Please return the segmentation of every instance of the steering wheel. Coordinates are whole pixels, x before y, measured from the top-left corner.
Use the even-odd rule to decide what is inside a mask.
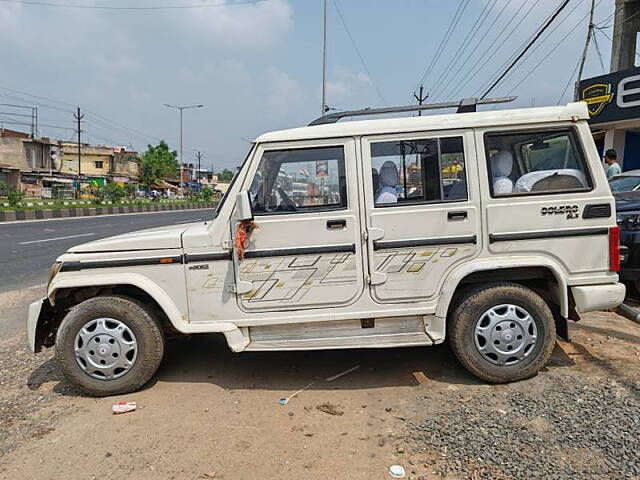
[[[290,207],[293,211],[297,211],[298,210],[297,206],[293,200],[287,195],[281,187],[278,187],[277,190],[285,204]]]

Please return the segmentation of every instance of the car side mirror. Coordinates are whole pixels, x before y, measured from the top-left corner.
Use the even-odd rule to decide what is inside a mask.
[[[250,220],[254,220],[249,192],[247,191],[240,191],[236,196],[235,219],[239,221]]]

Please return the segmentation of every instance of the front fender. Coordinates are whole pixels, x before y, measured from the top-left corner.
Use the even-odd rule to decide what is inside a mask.
[[[47,293],[50,303],[55,306],[56,296],[57,292],[62,289],[68,289],[98,286],[121,285],[131,285],[139,288],[152,297],[162,309],[167,316],[169,320],[178,331],[187,333],[189,331],[188,318],[187,312],[182,313],[175,303],[163,288],[149,278],[139,274],[133,273],[120,273],[116,274],[86,275],[69,277],[59,276],[55,277],[49,286]]]
[[[461,281],[470,274],[484,271],[528,267],[541,267],[549,269],[553,274],[557,282],[558,288],[556,294],[560,308],[560,315],[566,319],[569,315],[569,304],[567,283],[561,266],[550,259],[538,257],[524,257],[493,258],[473,261],[463,265],[453,270],[448,276],[443,285],[442,294],[436,310],[436,316],[442,318],[446,317],[450,303],[457,288]]]

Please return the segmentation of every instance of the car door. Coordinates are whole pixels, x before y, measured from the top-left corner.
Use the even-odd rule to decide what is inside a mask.
[[[250,233],[243,259],[235,254],[236,270],[242,293],[238,293],[237,300],[241,309],[250,312],[281,310],[302,310],[312,308],[328,308],[350,304],[362,293],[364,281],[355,158],[355,143],[353,139],[339,139],[262,145],[258,147],[256,165],[247,177],[242,189],[249,191],[256,228]]]
[[[369,269],[371,294],[374,300],[381,303],[427,301],[436,297],[447,274],[456,266],[479,253],[480,212],[478,194],[477,176],[472,132],[458,131],[437,132],[387,135],[366,137],[362,138],[362,153],[364,164],[364,185],[367,226]]]

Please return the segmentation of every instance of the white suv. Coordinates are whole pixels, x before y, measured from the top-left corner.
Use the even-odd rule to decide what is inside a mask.
[[[34,352],[52,344],[67,377],[90,395],[110,395],[133,391],[146,383],[156,371],[164,354],[164,330],[171,328],[185,334],[222,332],[233,351],[396,347],[440,344],[447,336],[460,362],[474,374],[488,382],[510,382],[533,376],[548,362],[557,334],[567,337],[567,319],[578,320],[578,313],[612,308],[622,302],[626,290],[618,281],[619,248],[614,202],[589,129],[586,103],[574,103],[567,106],[339,122],[337,114],[324,117],[307,127],[268,133],[258,138],[211,221],[135,232],[77,246],[58,258],[51,270],[46,298],[29,306],[28,340]]]

